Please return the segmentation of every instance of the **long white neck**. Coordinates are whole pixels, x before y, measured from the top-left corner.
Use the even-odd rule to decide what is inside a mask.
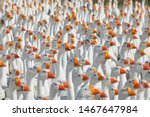
[[[45,81],[44,80],[40,80],[38,77],[38,85],[37,86],[38,96],[41,97],[45,96],[45,92],[44,85]]]
[[[35,75],[33,75],[29,73],[28,72],[26,82],[29,87],[31,90],[31,91],[26,92],[25,99],[28,100],[33,100],[34,98],[34,84],[35,86],[34,81],[37,76],[38,75],[33,74]]]

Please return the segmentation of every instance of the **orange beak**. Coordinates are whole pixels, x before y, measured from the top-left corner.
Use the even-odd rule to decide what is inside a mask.
[[[17,77],[18,76],[20,75],[20,71],[18,70],[17,69],[15,73]]]
[[[110,41],[110,46],[113,46],[117,44],[111,40]]]
[[[11,57],[10,55],[6,55],[6,59],[8,60],[12,58]]]
[[[144,88],[150,88],[150,84],[149,86],[148,82],[144,82],[143,86],[144,84]]]
[[[107,97],[106,93],[102,91],[100,91],[100,97],[104,98]]]
[[[22,41],[21,37],[18,37],[18,42],[21,42]]]
[[[127,73],[125,69],[121,68],[120,69],[120,74],[124,74]]]
[[[79,58],[74,58],[74,66],[76,67],[80,67],[81,65],[78,59]]]
[[[128,65],[126,64],[128,64],[128,60],[126,58],[124,61],[124,64]]]
[[[128,88],[128,95],[131,96],[136,96],[136,94],[129,86]]]
[[[38,54],[36,54],[35,57],[37,59],[41,59],[41,56]]]
[[[39,48],[33,47],[33,51],[37,51],[38,49]]]
[[[106,24],[106,26],[108,30],[111,29],[112,29],[110,24]]]
[[[149,66],[145,64],[143,66],[143,70],[150,70],[150,66]]]
[[[135,63],[136,62],[132,59],[130,59],[130,65],[134,65]]]
[[[137,81],[135,78],[132,82],[134,86],[135,89],[141,88],[141,86]]]
[[[47,74],[48,78],[53,79],[55,78],[55,75],[51,72],[47,72]]]
[[[146,43],[146,47],[150,47],[150,42],[147,41]]]
[[[59,90],[61,91],[65,90],[65,87],[63,85],[59,85]]]
[[[93,45],[95,45],[97,43],[96,39],[92,39],[90,43]]]
[[[46,47],[50,47],[50,45],[47,41],[46,43]]]
[[[103,80],[107,79],[103,76],[102,75],[99,71],[97,74],[98,76],[98,80],[101,80],[99,81]]]
[[[90,86],[90,90],[92,94],[92,95],[96,95],[100,93],[101,92],[93,87],[95,86],[91,84]]]
[[[58,38],[57,41],[58,44],[62,44],[62,42],[60,38]]]
[[[16,86],[21,86],[22,83],[20,78],[18,77],[16,77],[15,82]]]
[[[101,21],[99,20],[97,20],[97,25],[101,25]]]
[[[4,50],[3,46],[0,46],[0,51]]]
[[[137,48],[135,44],[131,44],[132,49],[137,49]]]
[[[12,16],[10,12],[7,12],[7,16],[8,18],[12,18]]]
[[[80,41],[80,44],[83,45],[86,43],[84,41]]]
[[[109,55],[105,55],[105,60],[111,59],[111,56]]]
[[[14,54],[14,58],[19,58],[19,55],[15,53]]]
[[[118,82],[119,81],[114,78],[110,78],[111,84]]]
[[[137,34],[137,30],[133,28],[132,29],[132,33],[133,35]]]
[[[51,67],[52,66],[48,63],[46,63],[46,69],[50,69]]]
[[[131,45],[128,41],[127,43],[127,47],[130,48],[131,46]]]
[[[56,23],[57,22],[59,22],[59,17],[57,15],[55,18]]]
[[[70,26],[68,25],[66,25],[66,31],[70,31]]]
[[[102,46],[102,50],[107,50],[109,49],[105,46]]]
[[[41,71],[41,67],[37,67],[37,73],[40,73]]]
[[[89,80],[89,78],[86,74],[82,74],[82,80],[84,81]]]
[[[50,36],[47,36],[47,41],[49,42],[51,40]]]
[[[42,100],[48,100],[48,97],[43,97]]]
[[[2,60],[0,60],[0,67],[6,67],[6,66]]]
[[[117,26],[121,26],[121,24],[119,20],[117,23]]]
[[[91,64],[89,60],[85,60],[85,65],[91,65]]]
[[[143,51],[145,50],[140,50],[140,56],[143,56],[147,54]]]
[[[9,47],[12,47],[14,45],[12,41],[9,41],[8,43]]]
[[[68,44],[67,42],[65,45],[65,50],[70,51],[71,51],[71,49],[69,45]]]
[[[57,63],[56,59],[54,58],[52,58],[52,63]]]
[[[22,26],[21,31],[25,31],[27,30],[23,27]]]
[[[63,86],[66,88],[70,88],[70,86],[67,82],[63,82]]]
[[[70,44],[70,48],[73,49],[75,49],[75,46],[72,44]]]
[[[150,29],[149,27],[148,32],[147,30],[149,37],[150,35]]]
[[[23,84],[23,91],[31,91],[29,87],[25,84]]]
[[[117,89],[115,89],[114,92],[115,95],[119,95],[119,90]]]
[[[57,54],[57,51],[56,50],[52,50],[53,54]]]
[[[31,35],[33,35],[33,32],[30,30],[28,34]]]
[[[22,45],[19,43],[17,47],[19,48],[17,49],[22,49]]]

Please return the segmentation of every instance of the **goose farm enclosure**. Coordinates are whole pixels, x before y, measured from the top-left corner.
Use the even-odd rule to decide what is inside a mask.
[[[0,100],[150,100],[150,5],[149,0],[0,0]]]

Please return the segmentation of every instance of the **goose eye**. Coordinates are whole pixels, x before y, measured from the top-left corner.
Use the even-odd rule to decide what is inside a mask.
[[[123,91],[126,91],[124,88]]]
[[[112,92],[114,90],[112,87]]]
[[[129,83],[132,83],[130,80]]]
[[[54,85],[56,86],[58,84],[55,83]]]
[[[84,89],[87,90],[87,88]]]
[[[93,75],[96,76],[96,74]]]

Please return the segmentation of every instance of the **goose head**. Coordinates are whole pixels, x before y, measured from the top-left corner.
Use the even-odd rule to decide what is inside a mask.
[[[150,43],[147,39],[147,42],[146,40],[142,40],[139,47],[140,49],[144,49],[150,47]]]
[[[130,87],[134,89],[138,89],[141,88],[141,84],[139,83],[137,79],[132,79],[134,80],[128,79],[125,85],[125,86]]]
[[[90,61],[84,58],[83,58],[79,60],[82,66],[84,66],[91,65]]]
[[[96,89],[94,86],[95,85],[90,84],[90,91],[92,95],[93,96],[95,96],[93,98],[97,100],[100,99],[102,99],[103,97],[103,99],[107,97],[107,96],[104,91]]]
[[[119,90],[117,89],[118,88],[112,87],[108,90],[110,90],[110,95],[112,96],[119,95]]]
[[[42,80],[53,79],[56,77],[50,70],[44,69],[42,71],[41,69],[40,76],[42,77],[40,77]]]
[[[90,89],[88,85],[83,85],[79,91],[77,97],[76,96],[77,100],[85,100],[85,99],[89,100],[93,99],[93,97],[91,93]]]
[[[140,83],[141,84],[143,88],[150,88],[150,86],[149,82],[148,82],[145,80],[141,80]]]
[[[118,67],[114,67],[112,70],[112,75],[116,76],[124,74],[128,73],[127,72],[124,68],[117,66]]]
[[[18,87],[17,91],[21,93],[26,93],[30,91],[31,91],[31,90],[27,84],[23,83]]]
[[[103,84],[104,82],[108,87],[112,86],[110,85],[118,82],[118,80],[112,77],[106,77],[106,80],[103,80]]]
[[[52,90],[59,91],[63,91],[68,89],[69,88],[70,88],[69,84],[65,81],[59,80],[54,80],[51,85]]]
[[[127,98],[128,97],[132,96],[136,96],[136,93],[129,87],[125,88],[124,88],[119,91],[120,92],[119,95],[119,99],[122,100]]]
[[[92,77],[94,79],[98,82],[99,81],[106,80],[106,78],[101,72],[97,72],[93,74]]]

